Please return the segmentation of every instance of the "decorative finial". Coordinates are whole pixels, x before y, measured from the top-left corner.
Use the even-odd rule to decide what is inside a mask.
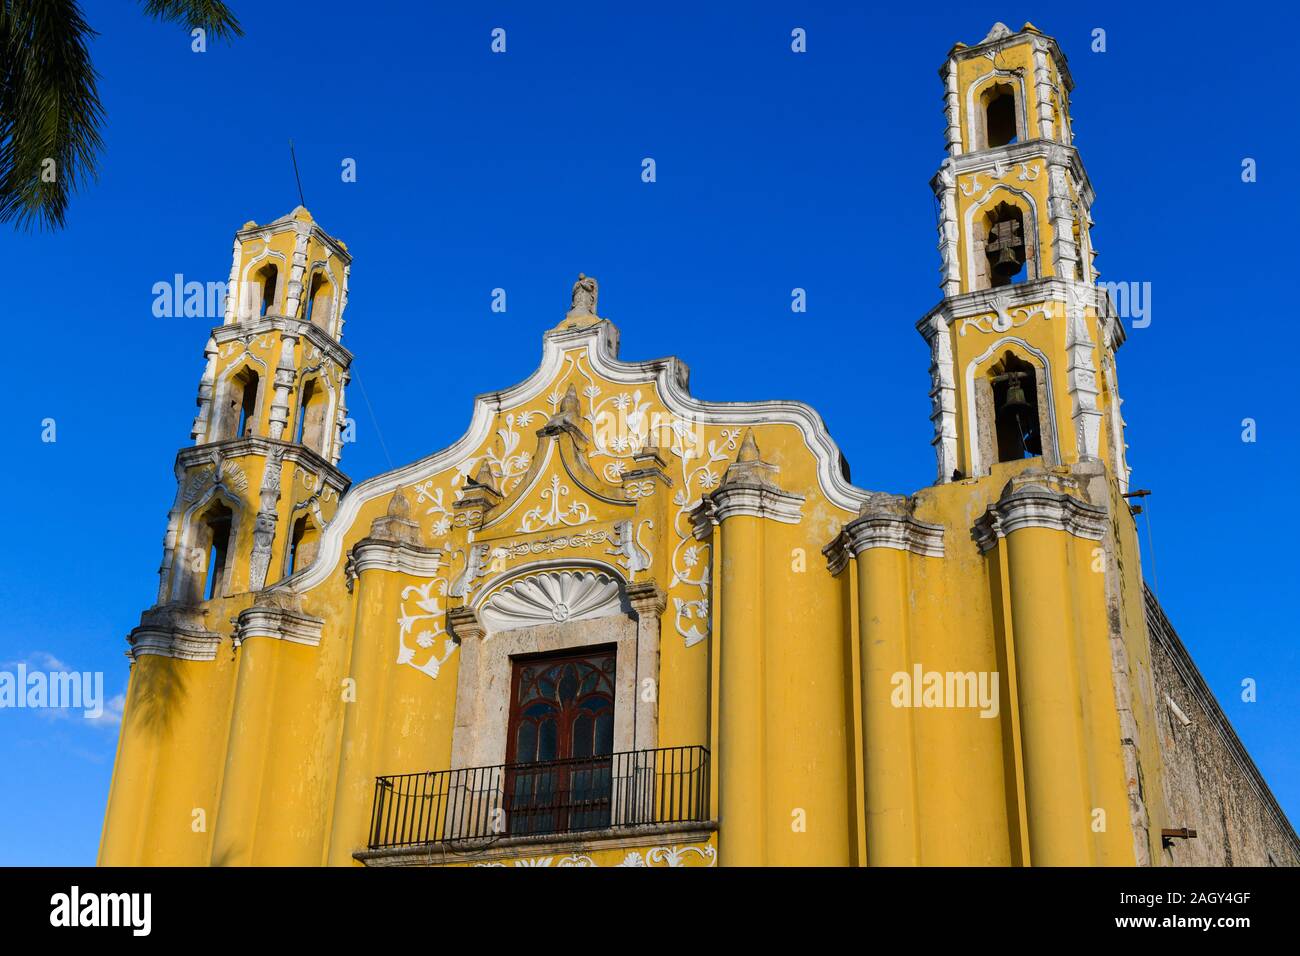
[[[596,279],[581,273],[572,288],[571,308],[568,313],[569,316],[593,316],[597,315],[598,284]]]
[[[495,477],[487,460],[485,457],[473,478],[473,483],[478,486],[483,487],[496,492]]]
[[[987,35],[980,43],[985,43],[993,41],[1000,40],[1013,35],[1011,30],[1003,23],[999,21],[995,23]]]
[[[561,416],[577,421],[581,418],[581,408],[575,384],[570,384],[559,404],[558,411]]]
[[[754,437],[752,428],[747,428],[745,435],[737,455],[736,461],[742,463],[756,462],[760,460],[760,453]]]
[[[387,512],[387,516],[403,519],[409,519],[410,513],[410,504],[400,486],[393,494],[388,507]]]

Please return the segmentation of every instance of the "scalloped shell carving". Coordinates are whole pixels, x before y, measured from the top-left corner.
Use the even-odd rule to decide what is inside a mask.
[[[479,611],[480,619],[489,632],[596,618],[621,613],[623,609],[619,582],[610,575],[598,572],[559,571],[541,573],[517,580],[493,594]]]

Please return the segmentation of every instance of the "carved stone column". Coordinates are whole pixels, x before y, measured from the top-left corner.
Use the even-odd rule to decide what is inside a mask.
[[[218,350],[213,338],[209,337],[204,350],[206,364],[199,388],[197,400],[199,411],[194,421],[191,434],[196,444],[202,444],[210,439],[212,430],[212,403],[214,395],[215,371]]]
[[[281,441],[288,422],[290,394],[297,375],[294,358],[297,337],[295,332],[286,331],[282,334],[280,355],[274,377],[274,396],[269,415],[270,437]],[[303,414],[303,409],[299,408],[298,415]]]
[[[660,639],[661,617],[666,607],[667,595],[654,581],[647,581],[627,586],[626,592],[628,600],[637,617],[637,703],[634,744],[636,750],[648,750],[658,748],[658,718]],[[647,691],[653,692],[647,701]]]
[[[255,521],[249,575],[249,591],[259,591],[264,585],[272,553],[278,519],[277,506],[281,492],[281,473],[284,450],[276,446],[270,450],[267,456],[263,478],[259,492],[259,509]]]

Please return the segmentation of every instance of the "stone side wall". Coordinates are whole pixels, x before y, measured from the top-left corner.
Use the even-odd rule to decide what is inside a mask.
[[[1169,811],[1169,826],[1196,829],[1197,838],[1168,840],[1162,854],[1164,864],[1179,866],[1300,866],[1300,841],[1149,588],[1146,592],[1146,608],[1156,695],[1157,726],[1164,769],[1165,801]]]

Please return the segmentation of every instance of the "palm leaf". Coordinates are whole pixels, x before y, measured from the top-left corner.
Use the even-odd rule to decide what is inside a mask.
[[[89,57],[89,43],[96,34],[86,21],[76,0],[0,0],[0,222],[12,222],[22,229],[63,227],[70,197],[89,179],[97,178],[97,157],[102,148],[103,107],[97,89],[98,76]],[[225,4],[214,0],[143,0],[145,13],[163,20],[201,28],[224,40],[242,35],[242,29]]]
[[[202,28],[215,37],[229,41],[237,36],[242,36],[243,32],[238,22],[226,5],[218,0],[151,0],[142,0],[146,13],[164,21],[181,23],[190,28]]]

